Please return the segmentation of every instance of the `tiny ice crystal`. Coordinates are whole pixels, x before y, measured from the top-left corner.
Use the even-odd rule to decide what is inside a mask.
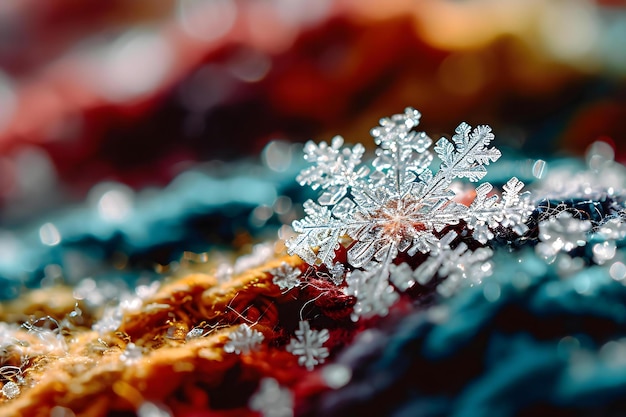
[[[4,396],[9,399],[13,399],[19,395],[21,391],[19,387],[15,382],[10,381],[6,383],[5,384],[1,391]]]
[[[290,344],[287,347],[287,351],[299,357],[298,360],[299,365],[304,366],[309,370],[313,369],[315,365],[322,363],[329,354],[328,349],[322,345],[329,339],[329,333],[327,329],[319,331],[311,330],[308,321],[300,321],[299,326],[299,330],[295,330],[296,338],[291,340]]]
[[[587,242],[588,238],[588,233],[592,226],[590,220],[579,220],[573,217],[571,213],[564,211],[539,223],[539,238],[540,242],[536,247],[537,253],[547,259],[553,257],[560,251],[568,252],[580,246],[584,246]]]
[[[293,288],[298,287],[301,283],[300,277],[301,273],[299,269],[293,267],[284,262],[279,266],[279,267],[269,271],[273,276],[273,283],[279,286],[280,289],[288,291]]]
[[[260,332],[251,328],[246,323],[240,325],[237,329],[229,334],[229,341],[225,344],[224,349],[227,353],[248,354],[252,351],[257,349],[258,347],[264,339],[264,335]]]

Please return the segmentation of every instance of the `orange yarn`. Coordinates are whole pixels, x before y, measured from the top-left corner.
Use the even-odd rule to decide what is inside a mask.
[[[304,271],[307,266],[297,257],[284,256],[222,283],[210,275],[195,273],[164,284],[157,293],[145,300],[139,310],[125,314],[118,332],[102,335],[90,329],[92,318],[85,314],[85,325],[73,327],[67,335],[58,335],[56,346],[38,338],[37,331],[17,330],[14,336],[24,343],[14,343],[15,354],[6,354],[4,365],[21,366],[25,381],[20,395],[13,399],[0,398],[0,416],[49,417],[53,407],[60,406],[70,408],[78,416],[106,416],[115,411],[136,410],[145,401],[165,402],[172,410],[224,408],[225,416],[237,409],[240,416],[246,409],[245,398],[236,387],[245,387],[251,394],[262,375],[270,375],[285,383],[294,383],[305,370],[297,366],[297,358],[282,349],[272,348],[271,343],[281,337],[279,306],[293,301],[295,293],[284,295],[272,281],[271,270],[284,262]],[[0,309],[0,319],[19,324],[32,315],[49,316],[60,322],[74,307],[75,302],[68,287],[34,291]],[[246,355],[227,354],[223,349],[229,334],[240,323],[247,323],[264,334],[266,341],[259,350]],[[147,351],[130,366],[120,357],[131,342]],[[233,384],[233,398],[210,396],[207,392],[224,389]],[[190,328],[204,328],[204,337],[184,340]],[[28,358],[25,364],[18,363],[20,357]],[[59,301],[54,305],[46,304],[52,299]],[[225,402],[215,406],[212,401]]]

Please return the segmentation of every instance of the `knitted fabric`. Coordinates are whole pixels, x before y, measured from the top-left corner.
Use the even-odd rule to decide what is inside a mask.
[[[21,366],[26,388],[20,396],[12,400],[3,399],[0,414],[4,416],[49,416],[54,406],[70,408],[77,416],[105,416],[115,412],[136,410],[147,400],[165,403],[176,415],[244,415],[247,399],[257,386],[260,378],[270,376],[287,385],[294,385],[306,371],[297,365],[297,358],[278,347],[284,345],[296,324],[298,311],[316,317],[313,321],[330,327],[334,335],[328,345],[332,350],[350,338],[349,299],[315,278],[294,293],[284,294],[272,281],[271,270],[285,263],[296,268],[306,268],[298,257],[282,257],[225,282],[204,274],[192,274],[165,284],[139,308],[124,315],[119,331],[101,334],[89,328],[95,318],[82,313],[79,324],[68,323],[68,328],[59,325],[53,337],[48,333],[39,335],[37,330],[16,329],[11,336],[17,343],[4,349],[13,350],[14,356],[2,365]],[[18,322],[26,320],[31,311],[44,312],[60,323],[75,307],[70,288],[57,288],[36,291],[7,305],[1,312],[0,320]],[[226,354],[223,349],[229,334],[241,323],[254,324],[255,329],[263,333],[267,342],[263,348],[248,355]],[[144,352],[138,359],[130,362],[124,360],[125,348],[132,343]],[[205,336],[185,340],[192,328],[202,328]],[[56,300],[56,304],[44,303],[44,299]],[[303,306],[305,301],[314,299],[314,303]],[[198,410],[214,410],[203,414]]]

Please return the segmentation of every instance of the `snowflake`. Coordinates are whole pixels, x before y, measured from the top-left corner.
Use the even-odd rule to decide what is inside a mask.
[[[323,142],[319,145],[309,142],[305,145],[305,159],[313,164],[297,177],[299,183],[322,191],[317,201],[307,200],[304,204],[305,218],[293,222],[292,226],[297,235],[286,243],[289,253],[298,255],[310,265],[325,265],[332,269],[336,252],[342,243],[348,242],[347,261],[355,270],[350,275],[349,292],[357,296],[358,315],[386,314],[391,299],[388,282],[394,260],[400,252],[413,256],[418,252],[429,253],[438,240],[439,233],[446,227],[464,221],[472,237],[483,244],[504,228],[521,235],[527,231],[526,221],[533,209],[528,193],[519,193],[525,184],[513,177],[504,185],[502,197],[492,194],[492,187],[488,182],[477,187],[475,200],[468,206],[460,203],[451,187],[453,180],[464,179],[474,182],[481,180],[487,172],[485,167],[502,156],[497,149],[489,146],[494,137],[489,126],[479,126],[474,129],[464,122],[459,125],[451,139],[440,138],[433,149],[442,164],[435,174],[429,167],[434,157],[429,149],[433,142],[425,133],[414,131],[422,114],[409,107],[404,113],[380,120],[380,125],[370,131],[378,148],[370,167],[360,161],[364,153],[364,146],[343,147],[343,139],[335,136],[330,146]],[[370,290],[385,299],[376,303]],[[398,286],[398,290],[413,285],[408,282]]]
[[[185,340],[188,341],[201,338],[205,335],[204,329],[203,328],[195,327],[188,332],[185,337]]]
[[[339,285],[342,283],[346,274],[345,267],[342,263],[338,262],[337,263],[331,266],[328,270],[330,278],[330,279],[334,284]]]
[[[319,331],[311,330],[308,321],[299,321],[299,330],[295,330],[296,338],[292,338],[290,343],[287,347],[287,351],[294,355],[299,356],[298,361],[299,365],[304,366],[311,371],[315,365],[323,363],[325,358],[329,355],[328,349],[322,345],[329,339],[329,333],[327,329]]]
[[[237,329],[229,334],[229,341],[225,344],[224,349],[227,353],[248,354],[252,351],[257,349],[258,347],[264,339],[264,335],[260,332],[251,328],[246,324],[241,324]]]
[[[293,396],[289,390],[281,387],[275,379],[271,378],[264,378],[260,384],[259,390],[250,398],[249,405],[250,409],[258,412],[264,417],[293,417]]]
[[[579,220],[573,217],[572,213],[563,211],[558,214],[547,219],[539,223],[539,242],[536,247],[536,253],[547,259],[552,258],[561,251],[568,252],[580,246],[585,246],[588,240],[588,233],[592,227],[590,220]]]
[[[21,391],[19,387],[15,382],[9,381],[10,382],[6,382],[1,391],[4,396],[9,399],[13,399],[19,395]]]
[[[298,269],[291,266],[284,261],[279,267],[269,271],[273,276],[273,283],[277,285],[282,290],[288,291],[295,287],[298,287],[301,283],[300,276],[302,272]]]

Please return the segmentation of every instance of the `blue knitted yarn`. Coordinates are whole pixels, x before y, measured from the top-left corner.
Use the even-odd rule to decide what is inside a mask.
[[[338,362],[352,369],[353,380],[340,390],[327,392],[310,405],[309,415],[340,416],[505,416],[618,415],[626,409],[626,288],[615,268],[623,265],[620,256],[603,265],[593,264],[590,249],[581,253],[579,270],[565,268],[557,262],[550,264],[539,258],[530,244],[511,253],[506,247],[495,247],[494,274],[480,285],[465,289],[456,295],[403,317],[391,316],[375,329],[366,331],[338,358]],[[617,241],[618,248],[626,242]]]

